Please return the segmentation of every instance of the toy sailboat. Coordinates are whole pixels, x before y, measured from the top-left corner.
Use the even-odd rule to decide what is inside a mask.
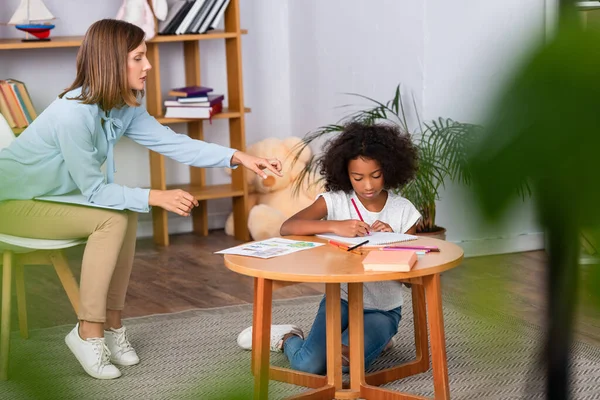
[[[8,23],[8,25],[15,25],[17,29],[27,32],[27,37],[22,41],[49,41],[50,30],[54,28],[55,26],[46,22],[47,23],[41,23],[44,21],[56,19],[41,0],[21,0],[20,4]],[[29,34],[33,35],[36,38],[29,38]]]

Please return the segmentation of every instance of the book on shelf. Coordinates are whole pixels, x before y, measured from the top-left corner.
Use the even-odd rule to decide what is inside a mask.
[[[205,0],[196,0],[193,4],[190,10],[182,21],[175,33],[179,35],[182,34],[187,33],[191,23],[192,23]]]
[[[32,103],[28,92],[23,82],[12,79],[8,79],[7,81],[11,86],[17,97],[20,106],[29,124],[37,117],[37,113],[36,113]]]
[[[173,24],[173,22],[182,9],[188,4],[185,0],[166,0],[167,6],[168,11],[166,17],[161,22],[159,19],[157,26],[157,32],[159,35],[164,33],[168,30],[169,26]]]
[[[207,15],[204,19],[198,30],[199,33],[204,33],[208,31],[211,27],[211,23],[215,20],[219,11],[224,4],[225,0],[213,0],[211,7]]]
[[[17,124],[15,120],[12,116],[12,113],[9,104],[8,100],[9,101],[4,92],[4,90],[0,84],[0,112],[6,120],[8,124],[11,128],[17,128]]]
[[[213,4],[213,0],[198,0],[203,2],[202,7],[198,12],[188,32],[189,33],[205,33],[200,31],[200,27],[206,18]]]
[[[413,268],[417,261],[418,256],[416,250],[386,251],[374,250],[369,252],[362,262],[365,271],[379,271],[402,272],[408,272]]]
[[[213,30],[217,28],[223,17],[226,9],[230,2],[230,0],[224,0],[224,1],[220,9],[211,23],[210,22],[209,30]]]
[[[172,3],[168,1],[169,9],[167,16],[165,20],[162,24],[159,23],[158,31],[159,35],[174,35],[177,29],[189,11],[194,4],[194,1],[184,0],[172,0]]]
[[[213,94],[206,97],[199,101],[195,101],[195,99],[201,99],[199,98],[179,98],[176,100],[169,99],[164,101],[164,105],[167,107],[171,106],[176,107],[208,107],[213,106],[223,101],[225,95],[219,94]]]
[[[209,100],[208,96],[197,96],[195,97],[178,97],[177,96],[176,101],[180,103],[198,103],[205,102],[209,101]]]
[[[187,86],[185,87],[175,88],[169,91],[168,94],[169,96],[178,97],[196,97],[207,96],[209,92],[211,92],[214,90],[212,88],[201,86]]]
[[[158,26],[158,35],[202,34],[214,29],[219,25],[231,0],[168,0],[168,12],[165,20],[160,22]]]
[[[7,121],[11,128],[26,128],[37,116],[31,99],[24,83],[14,79],[8,79],[4,80],[0,80],[0,111]]]
[[[188,107],[184,106],[172,107],[167,107],[165,113],[164,118],[188,118],[209,119],[216,114],[222,112],[222,102],[220,102],[210,107]]]
[[[12,86],[4,80],[0,80],[0,91],[1,91],[8,108],[8,112],[12,118],[14,122],[16,128],[22,128],[27,127],[28,123],[22,110]]]

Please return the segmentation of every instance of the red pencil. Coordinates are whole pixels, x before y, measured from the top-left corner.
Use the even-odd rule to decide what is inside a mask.
[[[358,215],[361,222],[364,222],[364,220],[353,198],[352,197],[351,201]],[[367,228],[367,234],[369,234],[369,230]]]
[[[336,246],[340,247],[340,246],[344,247],[345,245],[347,248],[347,244],[343,243],[333,240],[330,239],[328,242],[333,245]]]

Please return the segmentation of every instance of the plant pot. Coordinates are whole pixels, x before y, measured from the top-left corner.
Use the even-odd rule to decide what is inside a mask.
[[[446,229],[441,227],[438,227],[439,229],[435,231],[431,232],[417,232],[416,235],[418,236],[432,238],[444,240],[446,240]]]

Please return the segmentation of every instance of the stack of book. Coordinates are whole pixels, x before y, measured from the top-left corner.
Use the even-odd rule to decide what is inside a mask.
[[[23,82],[11,79],[0,80],[0,112],[7,121],[11,128],[26,128],[37,116],[28,92]]]
[[[168,13],[164,21],[159,22],[158,31],[159,35],[201,34],[216,28],[222,19],[230,0],[168,0]]]
[[[213,89],[201,86],[188,86],[170,90],[168,94],[175,97],[164,102],[165,108],[165,112],[164,116],[167,118],[200,118],[205,119],[221,112],[224,95],[220,94],[212,94]]]
[[[409,272],[416,263],[418,259],[417,252],[414,250],[407,250],[389,251],[375,250],[370,252],[362,261],[365,271],[378,271],[401,272]]]

